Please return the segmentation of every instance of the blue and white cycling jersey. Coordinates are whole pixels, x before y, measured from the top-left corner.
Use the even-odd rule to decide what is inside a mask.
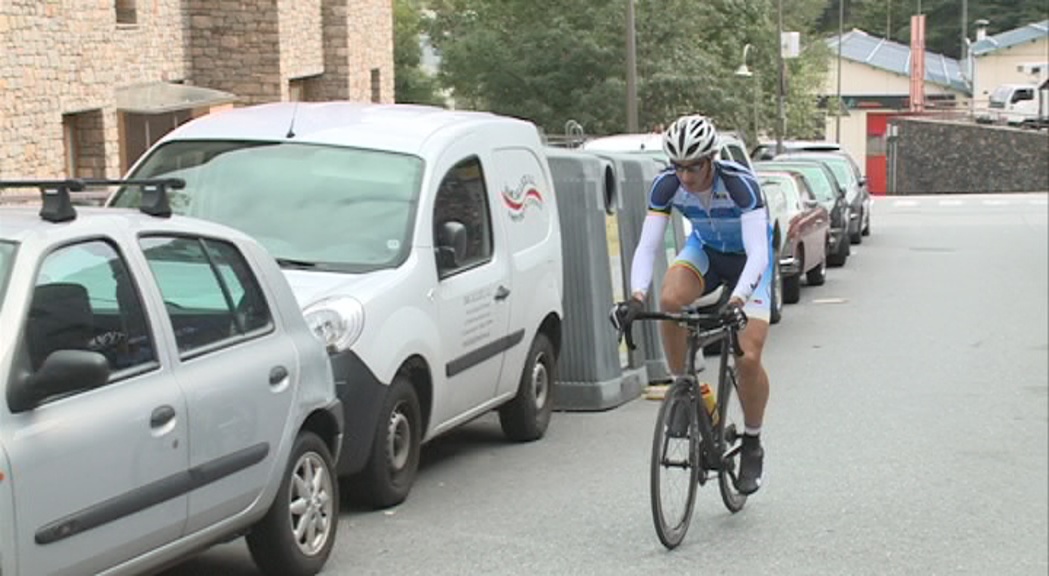
[[[669,215],[674,207],[690,221],[694,235],[706,246],[723,253],[745,253],[740,217],[745,213],[755,210],[766,210],[758,183],[749,169],[735,162],[714,160],[715,174],[712,197],[709,212],[704,206],[698,196],[685,190],[672,169],[660,174],[653,183],[648,204],[649,211]]]

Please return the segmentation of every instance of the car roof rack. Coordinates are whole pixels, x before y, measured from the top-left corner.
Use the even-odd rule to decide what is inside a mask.
[[[142,200],[139,208],[141,212],[156,217],[168,218],[172,215],[168,195],[168,189],[184,189],[185,180],[174,178],[163,179],[118,180],[75,179],[57,180],[0,180],[0,190],[7,188],[39,188],[42,196],[42,205],[39,213],[41,218],[49,222],[58,223],[74,220],[77,215],[70,198],[70,192],[81,192],[90,187],[123,185],[142,186]]]

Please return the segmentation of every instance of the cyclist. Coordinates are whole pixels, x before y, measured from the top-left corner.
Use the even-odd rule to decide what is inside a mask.
[[[769,381],[760,359],[769,328],[772,235],[767,213],[754,173],[738,163],[716,160],[718,136],[712,121],[701,115],[687,115],[676,120],[663,134],[663,148],[673,165],[655,179],[649,192],[648,211],[633,259],[631,274],[631,297],[613,309],[613,324],[626,327],[642,309],[652,279],[654,258],[662,248],[665,230],[673,209],[677,209],[691,222],[692,232],[664,276],[659,305],[664,312],[676,313],[722,283],[733,286],[726,317],[740,328],[739,343],[744,355],[736,360],[745,425],[737,490],[748,495],[760,487],[764,452],[759,437],[769,393]],[[664,321],[661,326],[664,350],[671,375],[676,379],[684,370],[688,331],[674,322]]]

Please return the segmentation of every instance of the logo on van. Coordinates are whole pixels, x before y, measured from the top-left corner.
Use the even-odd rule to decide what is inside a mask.
[[[541,209],[544,201],[543,197],[536,186],[534,178],[528,175],[524,175],[515,189],[505,186],[501,194],[503,200],[509,211],[510,218],[515,221],[521,220],[524,216],[526,211],[531,205]]]

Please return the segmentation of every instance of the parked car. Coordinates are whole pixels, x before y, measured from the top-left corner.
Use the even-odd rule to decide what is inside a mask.
[[[348,433],[338,468],[362,500],[381,509],[404,501],[415,480],[422,444],[496,408],[506,437],[517,442],[541,439],[550,421],[561,339],[563,278],[560,226],[555,192],[537,128],[532,123],[493,114],[404,105],[287,102],[247,107],[195,119],[164,136],[130,171],[133,178],[180,177],[188,184],[171,202],[176,212],[223,223],[255,236],[278,259],[312,328],[327,342],[339,394],[345,408]],[[132,188],[124,188],[111,197],[110,206],[135,205],[139,199]]]
[[[815,198],[804,175],[798,172],[763,170],[758,175],[759,183],[769,203],[770,210],[780,214],[784,222],[778,228],[784,231],[777,254],[782,281],[782,298],[784,303],[797,303],[800,299],[800,281],[803,273],[806,277],[806,283],[811,286],[821,285],[825,283],[828,237],[830,232],[829,215],[826,210]]]
[[[838,143],[826,141],[794,140],[787,140],[782,142],[782,147],[783,153],[807,151],[816,152],[823,152],[838,151],[842,150]],[[762,142],[753,148],[750,156],[753,161],[763,161],[772,160],[777,154],[777,142]]]
[[[322,568],[336,539],[340,498],[333,465],[340,451],[343,413],[324,346],[305,322],[290,287],[271,256],[256,241],[230,228],[189,218],[169,217],[163,184],[152,190],[140,211],[71,207],[68,190],[80,184],[39,183],[48,189],[41,207],[0,207],[0,375],[4,401],[0,414],[0,570],[4,575],[83,574],[138,574],[157,570],[209,546],[246,534],[249,550],[262,572],[272,575],[313,575]]]
[[[809,160],[779,160],[755,163],[756,169],[759,173],[766,171],[789,171],[804,174],[816,199],[828,212],[830,219],[830,228],[827,263],[833,267],[844,266],[851,251],[847,235],[850,210],[845,198],[845,191],[829,168],[821,163]]]
[[[846,201],[849,203],[850,213],[848,232],[851,244],[858,244],[862,243],[862,237],[870,234],[871,200],[866,178],[862,174],[858,165],[848,154],[843,152],[797,152],[783,155],[776,158],[786,160],[812,160],[824,163],[834,174],[838,181],[844,185]]]

